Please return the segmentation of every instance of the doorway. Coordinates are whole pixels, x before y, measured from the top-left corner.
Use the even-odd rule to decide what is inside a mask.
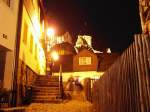
[[[0,88],[4,87],[3,86],[4,75],[5,69],[6,55],[6,51],[0,49]]]

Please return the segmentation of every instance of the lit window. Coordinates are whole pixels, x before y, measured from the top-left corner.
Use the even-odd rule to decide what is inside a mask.
[[[11,1],[12,0],[3,0],[4,4],[5,2],[7,6],[10,7],[11,3],[10,5]]]
[[[36,0],[32,0],[32,2],[35,9],[36,7]]]
[[[33,50],[33,35],[31,33],[30,40],[30,51],[32,54]]]
[[[57,51],[60,52],[57,54],[61,55],[64,55],[66,53],[64,52],[66,51],[62,50]]]
[[[91,65],[91,57],[79,57],[79,65]]]
[[[24,26],[23,35],[23,41],[26,45],[27,43],[27,36],[28,30],[28,26],[26,22],[24,22]]]
[[[35,44],[35,59],[37,59],[37,44]]]
[[[8,7],[13,8],[13,4],[14,0],[2,0]]]

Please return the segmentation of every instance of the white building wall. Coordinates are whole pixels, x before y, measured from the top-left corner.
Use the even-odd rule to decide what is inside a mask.
[[[12,85],[12,81],[14,68],[13,69],[14,58],[15,60],[14,55],[15,42],[16,36],[17,26],[18,12],[19,0],[10,0],[11,2],[10,6],[9,6],[2,0],[0,0],[0,46],[4,47],[2,48],[7,48],[6,52],[7,54],[6,53],[6,58],[5,69],[4,74],[3,87],[7,89],[10,89]]]
[[[12,5],[13,6],[9,7],[1,0],[0,1],[0,45],[1,45],[7,48],[12,51],[14,50],[15,38],[16,34],[17,20],[18,16],[17,18],[18,14],[18,6],[19,0],[13,0]],[[5,34],[5,38],[4,36]]]
[[[80,46],[84,45],[83,40],[82,40],[83,38],[92,49],[92,36],[84,35],[78,35],[78,38],[76,43],[76,47],[80,47]]]

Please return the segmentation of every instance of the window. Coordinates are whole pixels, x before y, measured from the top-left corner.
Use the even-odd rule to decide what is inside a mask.
[[[28,26],[26,22],[24,22],[24,26],[23,35],[23,41],[26,45],[27,43],[27,36],[28,30]]]
[[[59,55],[64,55],[65,53],[65,51],[64,50],[60,50],[58,51]]]
[[[4,4],[5,2],[7,6],[10,7],[11,3],[10,5],[11,1],[12,0],[3,0]]]
[[[33,35],[31,33],[30,40],[30,51],[32,54],[33,50]]]
[[[37,59],[37,44],[35,44],[35,59]]]
[[[14,0],[2,0],[9,8],[13,8]]]
[[[91,65],[91,57],[79,57],[79,65]]]

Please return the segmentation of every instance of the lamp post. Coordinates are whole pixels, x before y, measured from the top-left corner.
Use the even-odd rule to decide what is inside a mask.
[[[62,99],[63,95],[63,90],[62,77],[62,66],[60,61],[59,68],[59,89],[61,97]],[[53,60],[54,61],[58,61],[59,60],[59,56],[57,52],[56,51],[52,51],[51,56],[51,57]]]
[[[45,56],[46,54],[46,74],[49,75],[50,74],[51,76],[51,67],[49,66],[52,66],[50,54],[50,50],[53,43],[54,38],[55,34],[55,30],[52,28],[47,28],[46,35],[47,33],[45,41],[46,47],[45,53],[46,51]]]
[[[48,38],[46,40],[46,73],[47,71],[47,65],[49,65],[50,69],[49,67],[50,71],[50,75],[52,75],[52,70],[53,62],[58,61],[59,60],[59,56],[57,52],[55,51],[51,51],[51,47],[52,47],[54,43],[54,39],[55,31],[53,28],[48,28],[47,31],[47,36]],[[63,95],[63,91],[62,76],[62,66],[60,62],[59,67],[59,89],[61,97],[62,99]]]

